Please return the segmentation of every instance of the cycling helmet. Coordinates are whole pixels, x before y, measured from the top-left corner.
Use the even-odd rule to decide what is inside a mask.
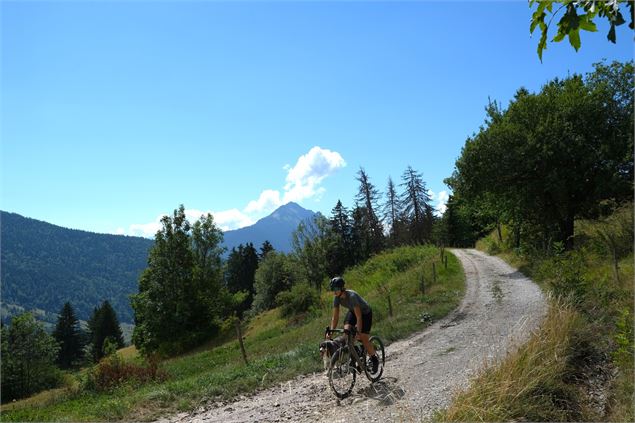
[[[330,282],[330,290],[333,291],[339,290],[343,290],[344,284],[344,280],[341,276],[337,276],[333,278],[332,278]]]

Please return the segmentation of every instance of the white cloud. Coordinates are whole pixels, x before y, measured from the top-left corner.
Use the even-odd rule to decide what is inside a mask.
[[[433,198],[431,194],[431,198],[435,199],[436,198],[437,199],[437,203],[435,207],[436,214],[439,215],[443,215],[445,212],[447,208],[447,202],[449,199],[449,195],[447,191],[444,190],[440,192],[435,196]]]
[[[224,231],[236,229],[254,224],[256,219],[291,201],[299,202],[309,198],[319,198],[326,190],[320,186],[324,179],[347,164],[339,153],[316,146],[307,153],[299,157],[295,166],[285,165],[283,169],[287,172],[282,199],[280,191],[271,189],[266,189],[262,191],[258,199],[250,201],[242,211],[236,208],[217,212],[203,211],[192,209],[185,210],[186,217],[193,223],[203,215],[210,213],[214,216],[215,223]],[[162,214],[154,222],[143,224],[131,224],[127,232],[122,228],[117,228],[117,234],[124,234],[153,238],[158,230],[162,227],[161,222]]]
[[[261,193],[258,200],[250,201],[247,206],[244,210],[245,213],[259,213],[264,212],[271,211],[278,207],[282,205],[280,197],[280,191],[267,189]]]
[[[215,223],[224,231],[236,229],[251,225],[255,223],[253,219],[244,213],[237,209],[231,209],[227,210],[218,212],[213,212],[212,214],[214,217]]]
[[[158,230],[162,228],[161,221],[164,215],[159,215],[154,221],[149,223],[143,224],[131,224],[127,232],[128,235],[135,236],[139,236],[149,238],[153,238]]]
[[[306,154],[300,157],[294,167],[284,166],[288,171],[284,188],[285,193],[282,201],[283,205],[290,201],[300,201],[307,198],[318,197],[324,192],[324,188],[318,187],[326,177],[332,174],[338,169],[346,166],[346,163],[340,154],[330,150],[315,146]]]

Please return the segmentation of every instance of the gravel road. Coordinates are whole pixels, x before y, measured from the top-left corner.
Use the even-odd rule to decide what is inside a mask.
[[[504,357],[507,351],[522,343],[539,324],[547,310],[546,300],[537,285],[500,259],[475,250],[450,250],[461,260],[466,276],[466,294],[459,308],[443,319],[407,339],[392,344],[386,348],[387,360],[383,379],[373,385],[363,375],[359,377],[352,396],[339,402],[331,392],[324,373],[301,376],[283,384],[228,403],[211,405],[191,413],[183,413],[161,421],[162,423],[173,422],[350,422],[420,421],[432,415],[436,409],[447,406],[455,390],[467,387],[470,377],[487,363]]]

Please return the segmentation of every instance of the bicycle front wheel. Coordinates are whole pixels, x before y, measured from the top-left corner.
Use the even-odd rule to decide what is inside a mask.
[[[378,337],[372,336],[369,340],[373,346],[376,352],[378,358],[378,362],[377,371],[373,373],[372,361],[369,355],[366,355],[366,361],[365,372],[368,379],[372,382],[377,382],[381,377],[383,373],[385,361],[385,353],[384,346],[382,340]]]
[[[346,345],[335,352],[332,357],[328,373],[329,383],[334,393],[339,399],[343,399],[349,396],[352,392],[356,379],[356,370],[351,364],[351,353]]]

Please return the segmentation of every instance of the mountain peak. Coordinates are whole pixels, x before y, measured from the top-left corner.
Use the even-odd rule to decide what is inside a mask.
[[[273,218],[279,220],[286,220],[295,221],[299,222],[313,216],[315,213],[302,207],[294,202],[290,202],[286,204],[281,206],[268,216],[263,219]]]
[[[311,219],[316,213],[306,209],[294,202],[290,202],[279,207],[269,215],[259,220],[253,225],[239,229],[224,232],[224,243],[228,251],[242,243],[252,242],[256,247],[262,244],[266,240],[272,243],[275,249],[286,253],[291,251],[292,247],[291,242],[291,235],[297,228],[301,222]]]

